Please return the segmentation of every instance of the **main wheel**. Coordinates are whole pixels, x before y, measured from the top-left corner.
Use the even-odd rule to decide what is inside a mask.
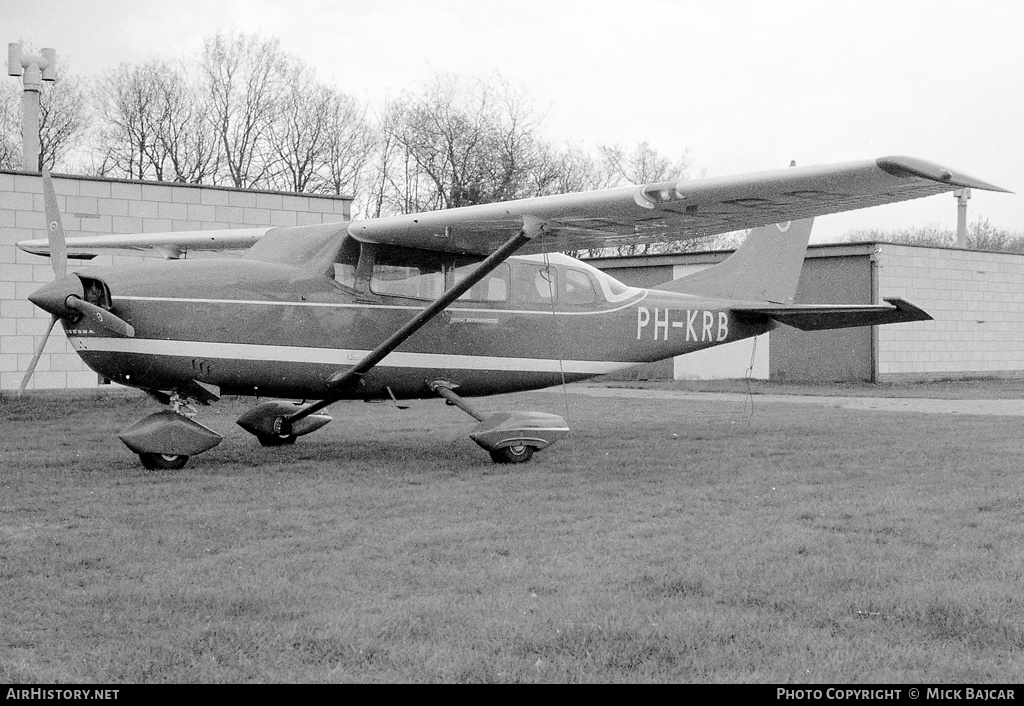
[[[175,454],[141,453],[139,456],[143,466],[148,470],[175,470],[180,469],[185,466],[189,458],[187,455]]]
[[[514,446],[504,447],[490,452],[491,457],[493,462],[500,464],[510,464],[525,463],[531,459],[535,451],[534,447],[526,445],[518,445]]]
[[[296,435],[284,435],[262,434],[256,434],[257,439],[262,446],[267,447],[274,447],[294,444],[297,437]]]

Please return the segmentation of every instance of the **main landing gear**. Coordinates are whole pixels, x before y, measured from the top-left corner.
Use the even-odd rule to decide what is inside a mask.
[[[287,420],[293,415],[309,406],[281,401],[268,401],[254,407],[237,420],[237,424],[255,436],[260,444],[265,447],[273,447],[293,444],[298,436],[308,434],[321,428],[333,419],[328,415],[320,413],[310,414],[292,423]]]
[[[453,391],[456,385],[447,381],[439,380],[430,383],[430,389],[480,422],[470,433],[470,438],[487,451],[496,464],[515,464],[528,462],[536,451],[544,449],[564,437],[569,430],[565,420],[560,416],[538,412],[501,412],[484,416]]]

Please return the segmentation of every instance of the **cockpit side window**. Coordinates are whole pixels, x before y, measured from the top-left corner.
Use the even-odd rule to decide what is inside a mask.
[[[376,262],[374,266],[370,282],[370,290],[376,294],[424,299],[436,299],[444,290],[444,273],[440,263],[425,263],[414,265],[401,265]]]
[[[572,269],[565,269],[560,280],[561,287],[559,291],[561,302],[568,305],[584,305],[596,303],[598,299],[594,285],[590,277],[584,272]]]
[[[370,291],[378,295],[432,300],[440,296],[445,288],[445,271],[451,267],[451,257],[428,251],[416,251],[404,248],[364,247],[363,254],[354,274],[358,283],[361,276],[368,278]],[[366,274],[361,275],[360,270],[365,270]]]

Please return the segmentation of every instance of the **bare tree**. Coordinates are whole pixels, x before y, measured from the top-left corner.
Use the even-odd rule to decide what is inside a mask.
[[[691,162],[688,153],[683,155],[678,161],[673,161],[660,153],[646,141],[640,141],[629,153],[620,145],[601,145],[598,149],[601,156],[602,175],[607,187],[629,184],[645,184],[674,179],[687,178]]]
[[[475,79],[467,85],[450,75],[438,75],[417,95],[406,93],[388,104],[379,125],[379,148],[372,178],[368,210],[372,213],[423,211],[497,201],[530,195],[545,187],[538,184],[538,178],[550,182],[549,175],[540,176],[551,153],[536,134],[540,122],[522,92],[499,76],[487,80]]]
[[[44,166],[53,170],[70,154],[85,132],[89,124],[87,113],[87,99],[82,79],[69,70],[68,62],[65,61],[57,81],[44,86],[40,96],[40,171]]]
[[[484,199],[482,166],[488,127],[489,94],[483,82],[477,82],[470,93],[461,95],[457,79],[438,76],[421,96],[407,101],[402,107],[396,126],[398,143],[404,148],[406,155],[404,167],[408,198],[413,195],[412,210],[430,210],[456,207],[480,202]]]
[[[557,148],[547,143],[539,143],[536,158],[530,171],[528,188],[530,196],[538,196],[594,190],[601,187],[603,181],[592,157],[578,146],[567,143],[564,148]]]
[[[401,150],[398,143],[396,123],[399,117],[400,110],[392,104],[388,105],[378,126],[378,137],[376,148],[369,161],[367,182],[368,186],[366,193],[364,206],[357,205],[356,210],[365,217],[374,218],[379,217],[390,211],[400,213],[406,212],[406,208],[393,206],[392,201],[402,190],[395,177],[395,166],[400,157]]]
[[[538,135],[541,122],[523,88],[512,83],[500,75],[495,75],[490,82],[493,106],[490,121],[491,136],[489,141],[490,153],[483,163],[484,172],[491,185],[489,199],[493,201],[504,200],[532,195],[535,174],[542,168],[542,162],[549,152],[547,145]]]
[[[197,93],[181,66],[161,61],[151,61],[139,66],[122,65],[107,74],[100,83],[96,98],[100,122],[98,137],[101,160],[97,170],[100,174],[120,177],[201,183],[212,180],[218,164],[218,145],[207,118],[203,97]]]
[[[283,190],[340,194],[354,192],[363,169],[374,147],[372,131],[356,101],[351,97],[317,81],[313,69],[293,57],[290,61],[288,87],[281,98],[277,114],[268,137],[268,144],[276,161],[276,170],[270,178],[275,187]]]
[[[357,193],[360,187],[364,172],[376,146],[375,130],[366,119],[365,112],[352,97],[342,93],[335,93],[332,98],[327,129],[328,134],[326,160],[327,174],[323,190],[328,193],[339,195],[344,194],[353,195]]]
[[[201,58],[206,90],[210,98],[211,117],[224,157],[225,181],[240,188],[267,187],[277,166],[275,157],[268,144],[274,123],[279,117],[282,98],[287,89],[288,63],[277,39],[266,39],[257,35],[217,34],[205,42]]]
[[[158,128],[159,151],[173,180],[188,183],[208,183],[213,181],[222,161],[220,147],[217,136],[209,119],[209,98],[199,90],[197,81],[190,81],[184,68],[173,71],[168,71],[157,78],[158,105],[160,109]]]
[[[270,184],[282,190],[302,192],[315,190],[323,180],[323,165],[329,137],[327,127],[329,123],[333,97],[331,89],[317,83],[312,69],[306,65],[293,60],[289,66],[286,87],[280,97],[276,112],[276,119],[270,124],[267,136],[267,144],[277,163],[277,171],[270,176]]]
[[[161,73],[170,68],[164,62],[152,61],[140,66],[122,64],[110,72],[100,81],[96,98],[97,108],[101,121],[99,130],[100,174],[134,179],[153,178],[160,180],[164,179],[164,161],[160,155],[159,124],[162,112],[158,88]]]

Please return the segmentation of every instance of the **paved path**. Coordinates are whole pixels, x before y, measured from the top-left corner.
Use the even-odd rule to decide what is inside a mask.
[[[985,415],[1002,416],[1024,416],[1024,399],[978,399],[956,400],[928,398],[862,397],[755,394],[754,401],[787,404],[812,404],[833,406],[851,409],[936,414]],[[739,393],[696,392],[618,387],[606,387],[574,384],[567,386],[568,393],[593,397],[608,397],[696,401],[742,402],[749,400],[749,395]],[[553,387],[546,391],[561,393],[562,387]]]

